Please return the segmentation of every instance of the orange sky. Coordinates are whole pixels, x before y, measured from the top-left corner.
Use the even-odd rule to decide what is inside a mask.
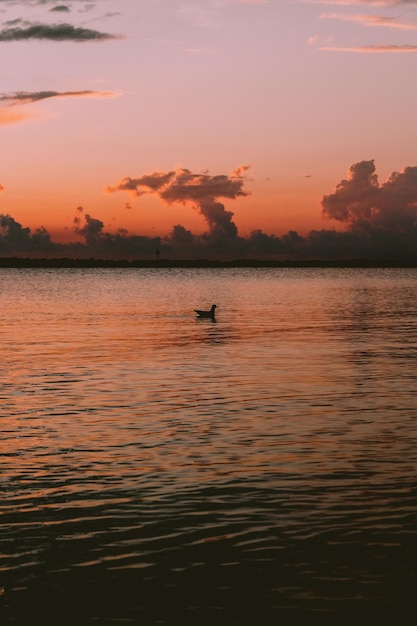
[[[279,236],[293,229],[304,235],[313,229],[344,227],[339,222],[322,218],[321,197],[332,193],[354,163],[374,159],[381,184],[394,172],[414,165],[417,129],[414,121],[417,90],[409,77],[415,74],[417,31],[417,1],[329,0],[208,0],[192,1],[111,0],[28,3],[23,1],[1,0],[0,46],[8,63],[3,67],[0,100],[0,128],[2,147],[0,159],[0,211],[33,230],[43,225],[55,240],[77,239],[73,221],[78,208],[104,223],[104,230],[166,236],[177,223],[197,234],[206,232],[209,224],[192,202],[167,204],[151,192],[137,197],[123,190],[107,195],[105,189],[128,177],[185,169],[195,174],[231,176],[237,166],[251,165],[243,174],[246,197],[216,197],[233,216],[233,222],[243,238],[258,229]]]

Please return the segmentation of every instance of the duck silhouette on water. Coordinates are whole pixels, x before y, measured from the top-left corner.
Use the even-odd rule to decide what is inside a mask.
[[[213,304],[210,310],[200,310],[194,309],[197,314],[199,318],[209,318],[213,320],[215,319],[215,312],[216,306],[217,305]]]

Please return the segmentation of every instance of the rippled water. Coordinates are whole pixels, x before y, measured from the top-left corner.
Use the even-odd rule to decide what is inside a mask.
[[[4,270],[0,270],[0,472],[0,623],[22,624],[244,624],[273,624],[298,618],[405,616],[405,608],[417,588],[417,270],[265,269],[55,269]],[[217,303],[217,321],[197,320],[192,309],[209,307]]]

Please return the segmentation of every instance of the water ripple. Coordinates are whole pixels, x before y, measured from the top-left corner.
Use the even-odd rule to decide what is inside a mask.
[[[401,619],[416,587],[417,505],[417,405],[415,400],[417,339],[416,272],[290,270],[197,271],[21,271],[2,272],[1,376],[0,623],[90,626],[95,623],[197,624],[291,623],[296,619]],[[194,320],[192,304],[206,300],[219,302],[217,322]],[[24,302],[15,295],[26,293]]]

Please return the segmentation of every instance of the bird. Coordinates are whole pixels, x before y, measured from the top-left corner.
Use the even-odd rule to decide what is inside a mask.
[[[200,310],[194,309],[197,314],[199,318],[209,318],[214,319],[215,317],[215,312],[216,306],[214,303],[209,311],[204,310]]]

